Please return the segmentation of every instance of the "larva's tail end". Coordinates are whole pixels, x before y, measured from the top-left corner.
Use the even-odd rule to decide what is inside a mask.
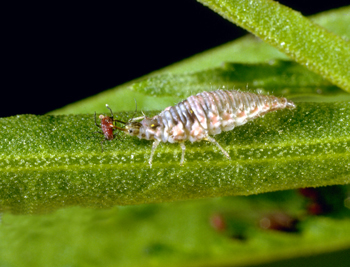
[[[286,108],[291,109],[297,108],[296,107],[296,106],[292,101],[288,100],[287,100],[286,104]]]

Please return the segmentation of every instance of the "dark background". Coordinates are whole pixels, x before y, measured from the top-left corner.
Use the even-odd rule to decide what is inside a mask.
[[[114,1],[110,3],[86,3],[80,4],[54,3],[50,1],[46,4],[17,4],[1,10],[5,14],[1,41],[3,45],[2,54],[2,63],[3,67],[1,85],[0,117],[26,113],[42,114],[108,89],[195,54],[224,43],[244,35],[245,31],[225,20],[215,13],[194,0],[186,0],[166,1],[162,0],[150,1],[140,0],[136,1]],[[306,16],[349,4],[348,0],[329,1],[325,2],[298,0],[284,0],[279,2],[299,11]]]

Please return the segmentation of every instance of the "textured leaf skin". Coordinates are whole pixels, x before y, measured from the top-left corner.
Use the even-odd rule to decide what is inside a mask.
[[[149,203],[232,195],[247,195],[294,188],[350,183],[350,126],[348,122],[350,117],[350,103],[346,102],[340,103],[299,103],[297,109],[270,113],[247,124],[216,136],[217,141],[230,153],[232,160],[228,160],[211,143],[201,142],[187,145],[185,166],[179,167],[180,149],[176,144],[162,144],[156,152],[152,169],[148,164],[152,142],[126,136],[104,144],[104,153],[100,149],[100,135],[94,136],[93,132],[98,129],[94,124],[93,115],[43,116],[26,115],[1,119],[0,157],[1,185],[0,197],[2,209],[22,213],[39,212],[69,205],[104,206]],[[118,117],[124,120],[132,114],[121,113]]]
[[[271,0],[254,0],[250,1],[242,0],[232,0],[228,1],[216,0],[197,0],[212,9],[227,19],[246,29],[265,41],[267,43],[275,47],[306,67],[328,79],[335,84],[347,91],[350,92],[350,42],[328,31],[304,17],[298,12]]]

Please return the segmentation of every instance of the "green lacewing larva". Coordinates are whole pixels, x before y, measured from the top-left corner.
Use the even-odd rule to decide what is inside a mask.
[[[102,115],[98,116],[101,120],[101,128],[106,140],[110,140],[115,139],[114,130],[119,130],[130,136],[136,136],[141,139],[153,140],[153,144],[149,161],[151,167],[155,150],[160,142],[180,143],[182,151],[180,165],[183,165],[185,157],[185,141],[195,142],[205,140],[215,144],[228,159],[230,159],[229,155],[211,135],[219,134],[223,131],[229,131],[269,112],[286,108],[291,109],[295,108],[295,104],[291,101],[283,97],[277,97],[270,95],[261,95],[248,92],[242,92],[235,90],[220,90],[208,92],[203,92],[189,97],[183,101],[173,106],[168,107],[159,114],[151,118],[144,116],[131,119],[127,122],[114,119],[111,109],[107,106],[111,112],[111,117]],[[114,122],[124,123],[124,127],[117,127]]]

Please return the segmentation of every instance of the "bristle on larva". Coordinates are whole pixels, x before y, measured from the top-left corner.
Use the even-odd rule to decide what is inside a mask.
[[[241,92],[234,90],[218,90],[209,92],[203,92],[190,97],[174,106],[168,107],[158,115],[151,118],[145,116],[129,120],[128,122],[119,121],[107,116],[101,119],[102,131],[106,139],[109,140],[114,136],[111,132],[113,130],[120,130],[131,136],[136,136],[141,139],[154,140],[149,161],[150,166],[152,166],[152,160],[155,151],[160,142],[179,143],[182,149],[182,153],[180,165],[183,165],[185,156],[185,141],[194,142],[204,140],[214,143],[228,159],[230,155],[221,147],[211,135],[219,134],[223,131],[228,131],[233,129],[267,113],[273,111],[287,108],[292,109],[296,107],[293,102],[282,97],[280,98],[269,95],[260,95],[247,92]],[[118,122],[124,124],[124,127],[119,127],[112,123]]]

